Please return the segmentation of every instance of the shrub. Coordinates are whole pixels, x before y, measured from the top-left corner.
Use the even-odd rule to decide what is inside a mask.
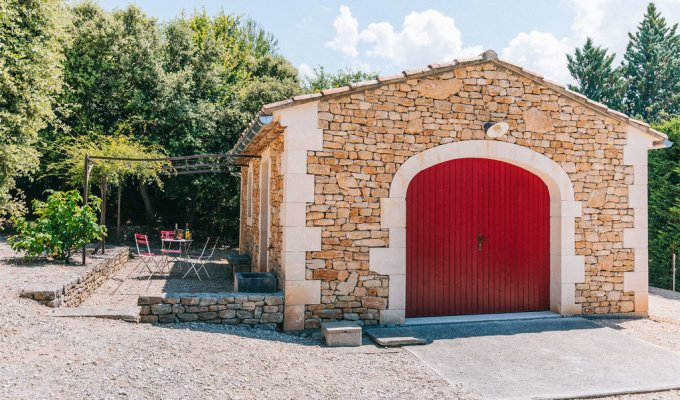
[[[32,259],[44,254],[58,260],[63,260],[68,263],[72,252],[96,240],[101,239],[106,235],[106,227],[97,223],[97,213],[100,209],[101,199],[94,198],[86,205],[82,206],[83,199],[77,190],[65,192],[55,192],[48,197],[47,202],[33,201],[33,213],[37,217],[35,221],[27,221],[24,214],[14,219],[17,235],[12,236],[8,239],[10,246],[17,251],[24,251],[26,259]]]

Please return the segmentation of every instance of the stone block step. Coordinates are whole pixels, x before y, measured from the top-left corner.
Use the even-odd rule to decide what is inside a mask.
[[[139,322],[140,318],[140,307],[136,306],[114,307],[101,305],[99,306],[92,306],[73,308],[66,308],[64,307],[55,309],[50,315],[54,317],[90,317],[120,320],[128,322]]]
[[[362,346],[362,327],[353,322],[349,321],[340,321],[338,322],[329,322],[321,324],[321,332],[325,339],[327,345],[331,347],[348,346]]]

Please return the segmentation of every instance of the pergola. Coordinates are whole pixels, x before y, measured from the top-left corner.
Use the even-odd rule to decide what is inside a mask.
[[[182,175],[216,173],[229,173],[239,177],[241,172],[237,171],[237,167],[244,166],[249,159],[259,158],[261,156],[226,153],[218,154],[204,154],[184,156],[153,158],[135,158],[85,155],[84,162],[84,204],[88,204],[89,190],[89,175],[96,162],[118,161],[151,163],[158,162],[170,163],[168,165],[163,166],[163,172],[168,175]],[[85,264],[86,260],[86,248],[84,245],[82,253],[82,263]],[[102,197],[107,195],[105,188]],[[120,212],[120,198],[118,204]]]

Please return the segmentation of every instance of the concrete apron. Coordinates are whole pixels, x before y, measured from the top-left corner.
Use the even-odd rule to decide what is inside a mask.
[[[539,319],[467,323],[440,325],[424,325],[393,328],[395,336],[421,338],[427,340],[427,345],[406,347],[405,350],[411,353],[453,385],[460,386],[486,399],[551,399],[588,397],[664,390],[680,388],[680,357],[666,349],[580,318]]]

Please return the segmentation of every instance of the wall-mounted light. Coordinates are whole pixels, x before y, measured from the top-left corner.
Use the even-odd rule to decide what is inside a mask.
[[[509,128],[508,124],[504,122],[488,122],[484,124],[484,129],[487,135],[492,138],[497,138],[503,135],[508,132]]]

